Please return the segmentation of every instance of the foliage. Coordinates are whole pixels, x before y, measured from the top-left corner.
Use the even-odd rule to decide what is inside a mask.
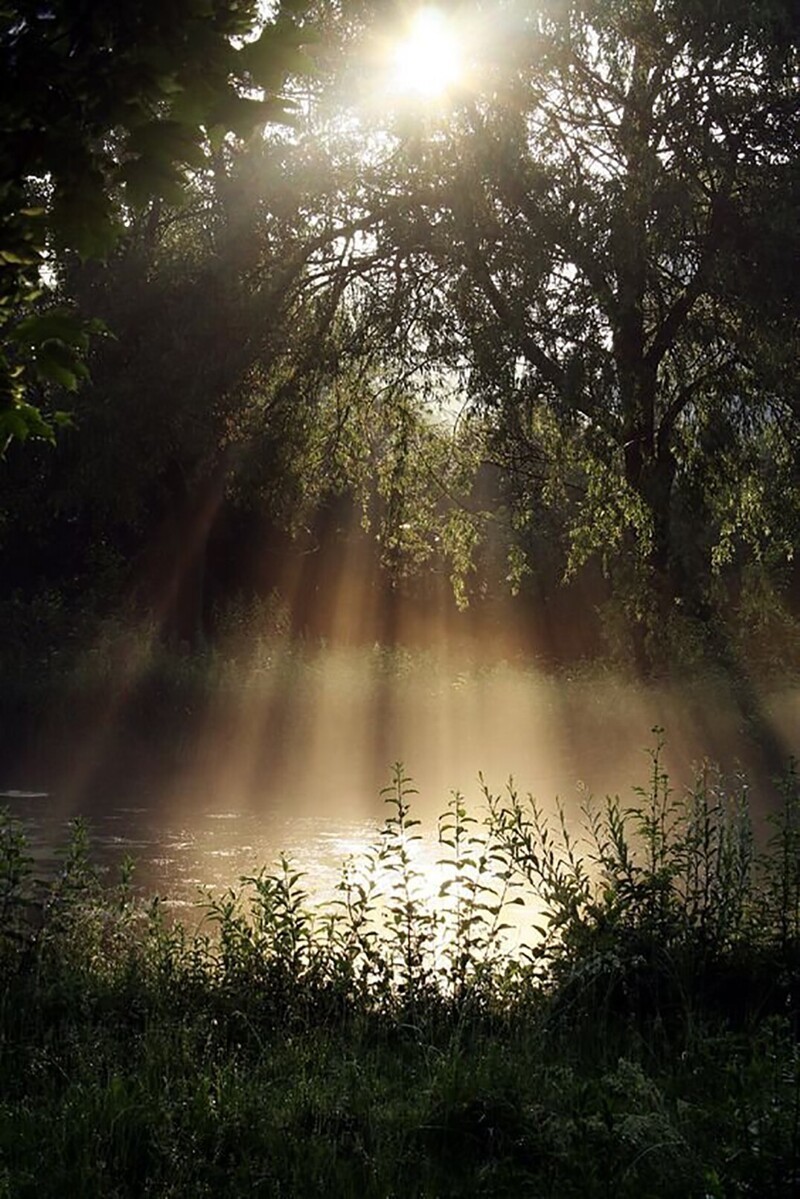
[[[773,860],[756,860],[745,784],[733,790],[707,768],[685,797],[675,797],[660,766],[661,743],[653,750],[651,785],[633,806],[623,808],[618,798],[608,799],[604,808],[585,810],[589,852],[582,854],[562,812],[557,836],[536,805],[527,806],[512,792],[509,806],[498,810],[503,840],[517,869],[537,891],[545,906],[547,936],[532,951],[546,974],[562,981],[559,999],[574,1020],[579,1012],[608,1013],[612,1021],[622,1012],[630,1018],[685,1027],[719,1003],[728,1015],[747,1020],[764,1004],[779,1008],[778,991],[772,992],[767,964],[777,924],[774,919],[756,929],[769,889]],[[785,862],[776,873],[786,880],[788,867]],[[786,812],[797,806],[794,791]]]
[[[384,832],[365,861],[347,868],[334,907],[311,907],[300,872],[286,860],[205,904],[206,921],[195,934],[168,919],[160,902],[136,900],[128,865],[118,883],[100,880],[87,855],[85,830],[78,824],[55,879],[35,881],[19,829],[6,816],[0,826],[0,957],[0,1176],[9,1194],[109,1191],[216,1192],[409,1194],[684,1195],[792,1194],[797,1160],[797,784],[790,772],[771,845],[755,853],[742,800],[706,773],[683,800],[672,795],[656,746],[650,784],[627,809],[617,799],[587,816],[588,854],[583,857],[566,822],[553,833],[539,811],[515,797],[488,797],[483,830],[455,795],[440,821],[444,884],[432,901],[422,894],[408,781],[397,767]],[[523,893],[541,930],[525,957],[507,958],[497,919]],[[46,1176],[38,1170],[42,1135],[49,1145]]]
[[[167,8],[155,2],[133,8],[111,4],[94,5],[90,14],[71,2],[4,5],[0,18],[0,126],[4,132],[0,164],[0,448],[13,437],[52,437],[52,425],[42,414],[41,402],[51,384],[72,391],[85,376],[88,338],[101,327],[55,305],[41,271],[55,268],[65,251],[87,258],[105,259],[133,216],[155,199],[179,203],[192,176],[207,166],[211,147],[219,147],[230,132],[243,137],[266,122],[291,120],[292,104],[279,95],[288,73],[308,69],[299,47],[304,38],[295,20],[305,6],[292,1],[279,6],[270,24],[260,26],[259,7],[253,2],[183,0]]]
[[[101,604],[125,591],[130,601],[132,573],[147,602],[146,583],[158,588],[158,571],[174,571],[187,546],[193,546],[184,586],[178,579],[175,606],[189,611],[178,636],[194,641],[198,608],[207,610],[204,564],[207,541],[220,525],[233,525],[236,515],[256,511],[276,528],[297,533],[311,525],[316,502],[344,487],[339,466],[349,428],[347,413],[352,403],[326,305],[287,297],[294,233],[264,209],[264,184],[254,193],[253,175],[267,175],[266,152],[219,152],[215,175],[196,182],[191,205],[132,221],[125,242],[105,266],[72,264],[64,283],[83,311],[99,314],[118,334],[93,350],[91,379],[74,405],[77,428],[62,437],[57,447],[13,447],[6,456],[4,488],[8,513],[0,534],[11,580],[24,594],[50,576],[68,595],[78,580],[83,608],[90,592]],[[168,631],[181,624],[169,610],[161,614]]]
[[[65,283],[84,311],[97,313],[119,336],[94,349],[91,379],[75,402],[76,427],[52,447],[15,447],[5,458],[5,519],[0,528],[9,581],[26,597],[50,580],[85,611],[89,594],[102,611],[123,596],[148,608],[168,638],[196,645],[208,631],[211,608],[231,597],[224,571],[246,577],[257,551],[246,531],[266,528],[302,553],[329,552],[334,537],[363,534],[374,574],[397,589],[422,568],[449,575],[462,601],[481,586],[476,528],[486,518],[480,498],[470,498],[476,449],[433,420],[417,397],[366,345],[357,314],[338,313],[326,295],[309,294],[301,255],[309,221],[281,212],[277,194],[292,195],[296,148],[276,138],[221,156],[215,176],[197,184],[192,205],[132,224],[125,246],[105,265],[72,266]],[[266,188],[263,178],[279,161],[286,169],[279,188]],[[225,537],[236,543],[238,562],[225,552],[222,571],[215,571]]]
[[[597,556],[612,575],[619,603],[638,634],[641,664],[678,605],[705,616],[716,573],[731,554],[792,556],[797,514],[787,486],[796,461],[796,281],[784,258],[795,236],[797,181],[796,31],[790,4],[765,3],[721,13],[686,2],[591,5],[558,2],[528,10],[516,3],[482,6],[456,20],[467,43],[469,80],[439,109],[351,107],[365,139],[380,125],[384,141],[373,138],[362,169],[340,200],[341,226],[355,213],[372,231],[350,255],[356,295],[368,292],[376,335],[415,368],[421,361],[459,380],[485,420],[486,452],[502,474],[510,524],[523,534],[542,525],[542,510],[555,508],[567,574]],[[343,60],[344,73],[364,53],[364,34]],[[335,171],[338,113],[333,114],[329,138]],[[695,540],[699,496],[704,539]],[[517,543],[535,552],[535,538],[521,536]]]
[[[58,7],[37,14],[11,19],[2,46],[8,56],[48,56],[69,100],[51,121],[49,92],[19,86],[7,102],[9,128],[39,128],[41,136],[10,139],[29,148],[22,183],[37,261],[6,264],[6,276],[39,290],[42,246],[50,279],[41,296],[9,301],[4,328],[15,398],[6,405],[7,435],[48,437],[59,388],[80,386],[61,445],[6,452],[1,542],[15,585],[120,594],[137,568],[165,573],[191,545],[184,581],[158,579],[176,597],[163,625],[173,639],[199,645],[217,584],[205,550],[221,528],[235,537],[256,514],[312,552],[338,529],[340,511],[358,515],[392,586],[409,588],[413,574],[448,574],[459,607],[503,587],[541,598],[565,579],[590,592],[613,650],[645,670],[717,660],[735,674],[746,628],[757,627],[758,656],[781,660],[797,636],[781,609],[797,541],[796,279],[790,269],[797,187],[792,151],[798,135],[792,85],[796,62],[788,7],[764,3],[722,22],[688,4],[619,6],[545,5],[529,13],[514,3],[461,15],[470,60],[469,82],[438,109],[367,101],[376,40],[391,35],[392,19],[373,5],[285,5],[252,41],[252,5],[218,6],[202,22],[187,1],[147,24],[102,9],[88,32]],[[313,31],[325,43],[316,74],[293,87],[306,119],[295,133],[275,124],[258,140],[226,138],[212,108],[220,88],[232,99],[230,129],[244,112],[265,119],[287,76],[305,69],[299,46]],[[130,50],[99,72],[100,52],[128,33]],[[114,219],[122,232],[107,249],[80,240],[106,236]],[[213,506],[217,514],[207,536],[196,527]],[[213,58],[200,84],[196,64]]]

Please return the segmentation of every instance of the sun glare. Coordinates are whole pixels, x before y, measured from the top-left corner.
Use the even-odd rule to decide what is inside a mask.
[[[423,8],[418,10],[401,40],[395,44],[390,56],[391,69],[390,80],[392,90],[397,94],[432,100],[440,97],[460,81],[463,70],[463,50],[457,30],[444,14],[435,8]]]

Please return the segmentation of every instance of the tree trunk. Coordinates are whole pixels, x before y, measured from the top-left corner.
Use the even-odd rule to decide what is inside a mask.
[[[209,537],[222,505],[229,460],[228,454],[222,454],[209,471],[193,481],[174,459],[167,471],[168,508],[154,546],[147,552],[145,560],[146,590],[163,638],[173,645],[196,649],[203,644],[205,637],[205,607],[206,571]]]
[[[651,535],[650,549],[645,558],[645,576],[637,582],[647,590],[639,606],[642,614],[632,629],[635,661],[640,673],[650,674],[663,658],[663,635],[667,629],[678,590],[672,544],[672,498],[676,467],[674,455],[670,447],[653,445],[653,439],[641,433],[627,441],[625,448],[625,476],[627,484],[641,502],[649,518]],[[639,549],[632,545],[632,553]]]

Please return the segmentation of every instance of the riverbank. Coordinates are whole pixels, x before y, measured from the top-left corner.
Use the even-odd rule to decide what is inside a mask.
[[[112,886],[98,877],[80,824],[55,878],[41,886],[30,873],[18,827],[3,823],[0,849],[0,1195],[387,1195],[711,1196],[796,1194],[800,1156],[800,1063],[797,1046],[800,969],[800,802],[796,777],[787,778],[767,849],[756,848],[745,798],[707,774],[683,797],[671,791],[656,750],[650,780],[632,811],[612,802],[589,813],[582,840],[514,793],[491,796],[473,817],[455,797],[440,820],[440,879],[434,896],[416,862],[413,793],[400,773],[386,796],[388,819],[373,851],[349,866],[326,909],[313,907],[293,864],[255,875],[237,891],[210,896],[196,933],[166,919],[160,904],[136,900],[128,871]],[[506,948],[512,916],[525,933],[513,953]]]

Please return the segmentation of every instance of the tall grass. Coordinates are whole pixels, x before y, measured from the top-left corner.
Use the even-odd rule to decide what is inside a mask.
[[[372,850],[346,865],[334,897],[312,904],[301,871],[287,859],[204,901],[198,931],[167,919],[160,901],[137,899],[129,863],[114,883],[94,869],[85,826],[76,824],[56,878],[37,880],[20,828],[6,815],[0,826],[0,1195],[315,1195],[790,1196],[800,1186],[800,1067],[797,1038],[800,951],[800,786],[792,766],[766,843],[758,845],[751,829],[746,785],[706,769],[684,795],[673,793],[656,743],[649,783],[628,805],[616,797],[587,808],[577,831],[510,787],[503,796],[485,789],[481,809],[473,815],[456,793],[439,819],[436,877],[420,856],[413,787],[399,766],[385,795],[388,816]]]

